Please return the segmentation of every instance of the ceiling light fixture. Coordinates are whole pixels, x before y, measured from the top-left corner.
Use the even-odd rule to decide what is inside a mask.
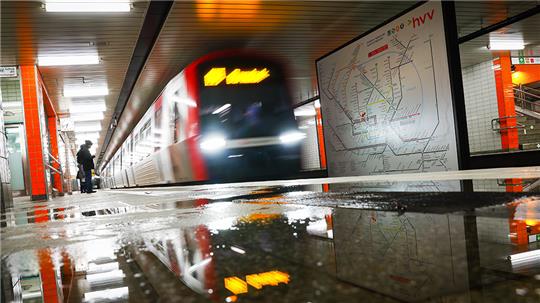
[[[76,55],[72,56],[38,56],[38,66],[58,66],[79,65],[94,65],[100,63],[98,55]]]
[[[90,125],[82,124],[84,125],[79,125],[76,123],[74,127],[74,129],[78,132],[92,132],[101,131],[101,124],[94,124]]]
[[[523,50],[525,47],[524,42],[519,40],[499,40],[501,41],[492,40],[487,47],[488,49],[493,51],[498,50]]]
[[[70,115],[70,118],[74,121],[92,121],[103,120],[104,117],[103,112],[91,112],[89,113],[78,113]]]
[[[106,111],[106,107],[105,104],[92,104],[74,105],[72,104],[69,109],[70,114],[87,113],[94,112],[102,112]]]
[[[131,5],[129,1],[125,0],[102,1],[74,0],[47,0],[45,4],[45,8],[46,12],[85,12],[92,13],[115,12],[129,12],[131,9]]]
[[[103,96],[108,95],[109,92],[107,86],[99,86],[91,87],[93,86],[86,87],[82,86],[74,87],[68,87],[64,86],[64,97],[80,97],[99,96]]]
[[[76,133],[75,136],[77,140],[81,140],[84,142],[85,139],[96,139],[100,137],[99,134],[99,132],[88,132],[86,133]]]

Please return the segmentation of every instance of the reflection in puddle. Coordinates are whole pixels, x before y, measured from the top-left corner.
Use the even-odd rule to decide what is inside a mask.
[[[430,193],[426,194],[324,193],[300,191],[295,187],[288,192],[261,191],[261,197],[245,195],[234,201],[201,199],[182,201],[174,197],[168,200],[159,195],[148,196],[145,204],[130,205],[131,194],[110,208],[101,204],[82,207],[51,208],[43,222],[18,225],[12,222],[2,232],[2,279],[6,301],[41,302],[121,301],[140,302],[171,301],[176,300],[230,302],[266,301],[283,302],[355,302],[360,298],[366,302],[438,302],[442,301],[473,302],[481,301],[536,302],[540,299],[540,199],[536,196],[497,194]]]

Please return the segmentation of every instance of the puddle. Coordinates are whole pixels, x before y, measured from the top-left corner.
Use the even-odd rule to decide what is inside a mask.
[[[7,301],[18,300],[79,302],[83,301],[148,302],[162,301],[213,302],[357,302],[359,297],[364,302],[408,302],[473,301],[538,302],[540,298],[540,198],[532,194],[488,193],[408,193],[316,192],[290,186],[286,188],[228,190],[226,199],[223,190],[212,198],[212,193],[201,191],[196,194],[202,198],[185,200],[170,194],[145,196],[115,192],[108,208],[105,201],[83,200],[62,209],[55,207],[38,208],[37,213],[28,211],[6,213],[6,228],[2,228],[2,280]]]

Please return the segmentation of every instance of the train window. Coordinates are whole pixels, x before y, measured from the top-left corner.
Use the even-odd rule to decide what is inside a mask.
[[[141,129],[140,134],[141,140],[145,140],[146,139],[150,136],[151,120],[148,120],[143,126]]]
[[[200,75],[203,76],[216,65],[237,67],[243,70],[249,70],[265,68],[269,71],[269,76],[258,83],[229,85],[224,81],[220,85],[206,86],[201,81],[200,103],[201,125],[201,132],[205,133],[218,132],[225,132],[229,139],[265,136],[275,136],[289,129],[296,128],[294,118],[292,114],[287,86],[279,65],[269,63],[265,64],[258,61],[236,59],[221,64],[214,62],[200,66]]]

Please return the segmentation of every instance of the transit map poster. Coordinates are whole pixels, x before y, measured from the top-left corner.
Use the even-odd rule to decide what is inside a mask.
[[[329,176],[344,176],[407,173],[458,170],[458,161],[448,63],[441,3],[436,0],[419,6],[370,33],[323,57],[317,61],[317,67]]]

